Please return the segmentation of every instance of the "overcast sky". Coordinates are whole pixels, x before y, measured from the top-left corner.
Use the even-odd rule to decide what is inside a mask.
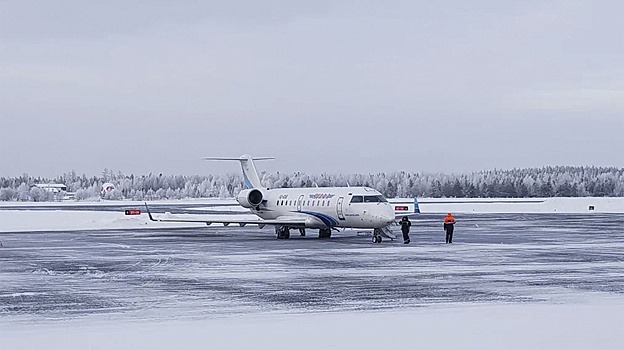
[[[237,156],[244,153],[260,156],[276,156],[277,160],[258,164],[259,170],[344,173],[389,171],[462,172],[487,169],[556,165],[585,165],[624,166],[624,10],[622,1],[491,1],[192,1],[1,1],[0,15],[0,175],[55,176],[73,169],[79,173],[98,174],[106,167],[128,173],[202,174],[238,171],[237,165],[201,161],[203,156]]]

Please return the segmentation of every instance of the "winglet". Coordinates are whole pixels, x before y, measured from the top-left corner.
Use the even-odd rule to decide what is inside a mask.
[[[147,211],[149,218],[152,221],[159,221],[155,219],[154,219],[152,215],[146,202],[145,203],[146,211]]]

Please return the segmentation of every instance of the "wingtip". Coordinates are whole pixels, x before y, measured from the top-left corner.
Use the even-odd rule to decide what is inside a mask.
[[[151,213],[147,204],[147,202],[143,202],[145,203],[146,210],[148,214],[150,220],[153,221],[158,221],[154,219]]]

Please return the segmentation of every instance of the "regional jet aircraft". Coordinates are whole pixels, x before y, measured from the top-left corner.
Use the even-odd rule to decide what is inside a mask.
[[[248,155],[243,155],[238,158],[204,158],[208,160],[231,160],[240,162],[242,169],[245,189],[240,192],[236,199],[241,206],[249,209],[260,219],[239,220],[207,219],[201,220],[167,218],[167,219],[154,218],[147,207],[149,217],[152,221],[173,222],[203,222],[208,225],[215,223],[224,225],[237,224],[242,227],[246,225],[257,225],[261,228],[267,225],[273,225],[278,239],[289,239],[291,229],[298,229],[301,235],[305,235],[305,229],[319,229],[319,238],[330,238],[332,231],[341,228],[373,229],[373,242],[380,244],[382,237],[395,238],[389,226],[395,223],[395,208],[401,215],[406,215],[404,206],[394,208],[379,191],[366,187],[289,188],[268,189],[262,186],[253,160],[265,160],[274,158],[253,158]]]

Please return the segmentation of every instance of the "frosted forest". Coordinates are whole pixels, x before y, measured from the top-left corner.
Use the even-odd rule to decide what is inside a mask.
[[[260,173],[262,183],[269,188],[352,186],[367,186],[379,190],[388,198],[402,197],[496,198],[549,197],[583,197],[587,196],[602,197],[624,197],[624,168],[608,167],[581,167],[557,166],[551,167],[480,171],[466,174],[422,173],[397,172],[362,174],[340,174],[268,173]],[[0,201],[52,201],[61,199],[69,194],[76,200],[110,199],[147,200],[197,198],[232,198],[243,188],[242,175],[233,173],[222,175],[168,175],[162,174],[128,175],[105,168],[100,176],[78,175],[74,170],[54,178],[44,178],[27,175],[0,178]],[[59,183],[67,186],[67,193],[55,193],[36,187],[36,184]],[[104,183],[112,183],[115,189],[102,194],[101,190]]]

